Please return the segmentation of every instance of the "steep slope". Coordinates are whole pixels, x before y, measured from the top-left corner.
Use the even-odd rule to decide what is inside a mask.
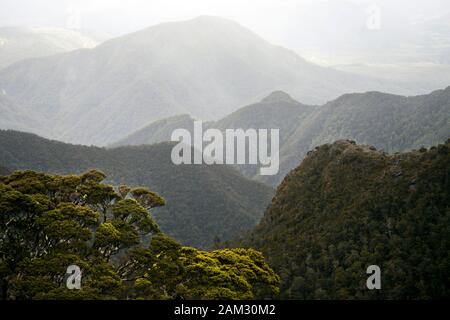
[[[424,95],[407,97],[377,92],[370,92],[359,94],[346,94],[322,106],[315,108],[313,112],[298,125],[296,130],[282,146],[280,152],[280,173],[275,176],[262,176],[257,179],[274,186],[279,184],[285,175],[301,161],[308,151],[319,145],[332,142],[339,139],[353,139],[359,143],[372,145],[387,152],[406,151],[434,145],[447,139],[450,131],[450,87]]]
[[[307,62],[292,51],[271,44],[233,21],[214,17],[201,17],[187,21],[164,23],[105,42],[94,48],[21,62],[0,71],[0,87],[20,105],[29,105],[47,121],[42,124],[41,135],[73,143],[104,145],[114,142],[153,121],[179,114],[188,114],[196,118],[206,119],[217,119],[233,111],[237,107],[260,99],[274,90],[284,90],[306,103],[324,102],[347,92],[374,90],[401,90],[373,80],[318,66]]]
[[[82,48],[91,48],[98,44],[99,39],[74,31],[65,29],[32,28],[18,27],[0,27],[0,69],[24,59],[41,57],[74,50]]]
[[[110,184],[118,185],[122,183],[134,186],[146,186],[159,193],[167,200],[167,205],[159,210],[155,210],[155,218],[163,231],[186,244],[201,247],[210,247],[216,239],[228,239],[253,226],[259,221],[265,208],[273,195],[273,190],[265,185],[246,179],[234,169],[224,166],[188,165],[172,165],[170,155],[173,144],[164,143],[151,146],[131,147],[123,147],[115,149],[70,145],[55,141],[50,141],[31,134],[12,131],[0,131],[0,165],[4,165],[11,169],[31,169],[60,174],[79,173],[95,167],[107,173]]]
[[[388,155],[371,147],[356,144],[350,141],[339,141],[321,146],[307,156],[300,165],[285,178],[259,225],[239,243],[261,249],[269,263],[282,278],[282,296],[286,298],[313,299],[347,299],[352,298],[415,299],[444,298],[449,296],[450,258],[450,213],[449,209],[450,189],[449,171],[450,167],[450,139],[446,144],[409,153]],[[378,265],[381,269],[382,290],[366,290],[366,268],[370,265]]]

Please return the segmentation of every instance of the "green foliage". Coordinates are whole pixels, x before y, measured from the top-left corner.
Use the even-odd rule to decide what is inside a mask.
[[[189,289],[191,297],[195,298],[216,299],[235,299],[272,298],[278,294],[278,286],[279,278],[265,263],[261,254],[253,249],[225,249],[208,252],[196,250],[189,248],[183,248],[184,257],[183,262],[186,266],[186,270],[189,275],[190,283],[185,285]]]
[[[155,207],[157,207],[165,205],[165,200],[155,192],[152,192],[145,188],[135,188],[131,190],[131,194],[141,206],[142,206],[149,209]]]
[[[450,167],[450,141],[426,151],[422,150],[403,154],[388,155],[371,147],[355,145],[353,141],[339,141],[332,144],[324,145],[309,154],[299,167],[291,172],[280,186],[260,225],[239,243],[254,247],[262,251],[271,266],[281,276],[281,297],[295,299],[415,299],[446,298],[450,297],[450,211],[449,207],[450,191],[449,171]],[[379,265],[382,273],[382,290],[368,290],[366,286],[366,270],[369,265]]]
[[[161,234],[153,238],[147,250],[136,250],[132,253],[130,261],[139,266],[138,273],[142,276],[134,277],[136,270],[134,268],[134,273],[126,272],[127,276],[134,278],[134,287],[131,293],[134,298],[150,297],[155,298],[171,298],[182,297],[186,299],[235,299],[274,298],[278,293],[278,286],[279,278],[268,266],[259,252],[251,249],[227,249],[208,252],[189,247],[183,247],[168,237]]]
[[[155,193],[143,188],[132,189],[125,186],[120,186],[118,194],[112,186],[100,183],[107,177],[100,171],[92,170],[79,176],[56,176],[27,170],[15,172],[9,176],[0,177],[0,299],[167,299],[179,297],[188,298],[246,298],[274,296],[277,292],[278,279],[258,252],[241,249],[207,252],[185,247],[162,233],[148,209],[165,204],[164,200]],[[80,290],[69,290],[66,286],[66,270],[69,265],[78,265],[82,271],[82,285]],[[214,277],[208,282],[210,276]]]
[[[131,224],[136,225],[140,231],[144,234],[151,233],[157,233],[160,231],[158,226],[151,216],[148,215],[148,211],[142,206],[138,204],[136,200],[132,199],[127,199],[119,201],[112,206],[112,213],[114,218],[125,222]]]

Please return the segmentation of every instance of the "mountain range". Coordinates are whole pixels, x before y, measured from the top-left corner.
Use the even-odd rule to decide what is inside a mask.
[[[136,32],[106,41],[91,49],[82,49],[40,58],[21,61],[0,70],[0,92],[17,105],[29,109],[28,115],[39,124],[33,132],[42,136],[72,143],[103,146],[112,143],[154,121],[175,115],[186,114],[204,120],[216,120],[234,111],[240,106],[260,100],[274,90],[283,90],[290,93],[294,98],[307,104],[323,103],[345,93],[372,90],[403,93],[410,93],[409,89],[395,84],[318,66],[308,62],[292,51],[269,43],[249,30],[230,20],[216,17],[203,16],[187,21],[164,23]],[[29,125],[25,118],[14,130]]]
[[[0,166],[6,167],[4,174],[17,169],[29,169],[57,174],[72,174],[84,172],[92,168],[101,169],[108,177],[108,182],[116,186],[123,184],[147,187],[157,192],[166,199],[166,206],[154,209],[154,216],[163,231],[186,245],[207,248],[213,247],[215,241],[227,240],[256,225],[263,213],[273,194],[273,189],[263,184],[248,179],[229,166],[210,165],[173,165],[170,154],[174,144],[166,142],[150,146],[124,147],[109,149],[66,144],[61,142],[48,140],[32,134],[8,130],[0,130]]]
[[[274,91],[260,101],[241,108],[221,119],[216,121],[208,121],[203,123],[203,129],[214,128],[223,131],[227,129],[272,128],[280,128],[280,143],[283,144],[293,133],[297,124],[314,110],[314,106],[305,105],[296,101],[286,93],[282,91]],[[195,119],[187,114],[184,114],[163,119],[153,122],[131,134],[107,146],[110,147],[116,147],[118,146],[152,144],[171,140],[171,136],[173,131],[179,128],[187,129],[192,135]]]
[[[450,131],[450,87],[430,92],[396,81],[387,81],[316,65],[287,49],[273,45],[239,24],[227,19],[203,16],[187,21],[164,23],[97,44],[95,40],[76,32],[25,28],[0,28],[0,176],[28,169],[59,175],[78,174],[94,169],[105,172],[108,183],[119,189],[122,184],[152,189],[166,200],[166,206],[151,208],[152,215],[163,232],[188,246],[206,249],[227,247],[218,258],[228,260],[236,268],[236,259],[229,259],[230,247],[248,247],[262,252],[281,279],[281,299],[414,299],[447,298],[450,294],[450,213],[449,209]],[[280,129],[279,172],[271,176],[259,175],[259,165],[175,165],[170,156],[176,142],[169,141],[174,130],[183,128],[193,133],[195,120],[203,120],[203,129]],[[427,33],[420,47],[444,45],[431,60],[444,65],[449,43]],[[366,290],[367,267],[375,265],[382,269],[382,290]],[[16,203],[15,180],[8,179],[6,202]],[[243,268],[254,281],[265,265],[262,255],[255,269]],[[192,271],[203,264],[212,252],[192,256]],[[169,253],[158,269],[170,273],[176,268]],[[207,273],[231,279],[214,261]],[[78,188],[68,194],[84,205],[87,194],[81,195]],[[397,36],[372,45],[382,52],[382,46],[396,40]],[[31,199],[24,195],[35,206],[42,205],[40,193]],[[446,26],[445,20],[439,20],[438,30]],[[118,235],[105,229],[113,241]],[[381,35],[364,30],[374,39]],[[165,252],[173,245],[161,243]],[[402,61],[408,46],[402,49]],[[227,292],[230,286],[216,291]],[[153,285],[151,278],[144,286]],[[186,252],[194,249],[178,247]],[[234,281],[242,283],[238,274]],[[446,81],[438,74],[439,82]]]
[[[246,106],[215,122],[205,123],[204,128],[212,127],[220,130],[242,128],[278,128],[280,132],[280,171],[276,176],[259,176],[257,165],[241,165],[236,167],[246,176],[273,186],[278,185],[286,174],[298,165],[307,153],[319,145],[341,139],[352,139],[360,143],[373,145],[390,153],[417,149],[423,146],[431,146],[447,140],[450,130],[450,87],[424,95],[408,97],[377,92],[346,94],[323,105],[316,106],[300,104],[286,93],[281,91],[274,92],[259,102]],[[192,131],[194,120],[187,115],[157,121],[113,144],[111,146],[148,144],[170,140],[171,132],[179,127]]]
[[[372,145],[387,152],[392,153],[418,149],[423,146],[428,147],[444,142],[449,137],[450,127],[450,86],[445,89],[435,91],[428,94],[408,97],[377,92],[370,92],[359,94],[346,94],[314,110],[305,120],[297,125],[296,130],[282,146],[280,152],[280,173],[276,176],[262,176],[257,178],[271,185],[278,185],[287,173],[298,165],[307,152],[322,144],[334,142],[339,139],[352,139],[359,143]]]

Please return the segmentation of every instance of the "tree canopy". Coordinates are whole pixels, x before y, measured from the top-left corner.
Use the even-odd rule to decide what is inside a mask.
[[[225,249],[208,252],[182,246],[177,242],[161,232],[149,209],[166,204],[165,200],[156,193],[144,188],[116,187],[102,183],[106,177],[101,171],[92,170],[80,175],[57,176],[28,170],[15,172],[8,176],[0,177],[0,272],[1,290],[0,295],[2,299],[169,299],[178,298],[214,299],[229,298],[233,299],[274,297],[278,292],[278,277],[266,264],[261,253],[251,249]],[[66,285],[67,277],[66,270],[69,265],[77,265],[82,271],[81,290],[69,290]]]

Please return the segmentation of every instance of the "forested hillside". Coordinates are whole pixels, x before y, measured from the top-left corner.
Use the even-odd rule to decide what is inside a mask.
[[[273,194],[273,189],[262,184],[245,178],[238,172],[229,166],[187,165],[174,165],[169,157],[174,143],[164,143],[151,146],[127,147],[112,149],[71,145],[44,139],[36,135],[12,131],[0,131],[0,164],[12,170],[21,169],[30,169],[59,174],[80,173],[92,168],[100,169],[108,175],[108,182],[116,185],[125,184],[148,187],[160,193],[167,201],[166,206],[154,212],[155,218],[162,230],[184,244],[200,247],[211,247],[215,240],[224,240],[229,239],[241,232],[254,226],[260,219]]]
[[[281,294],[283,298],[306,299],[411,299],[446,298],[450,295],[450,236],[450,210],[448,201],[450,197],[450,140],[428,150],[424,148],[413,152],[389,155],[372,147],[356,144],[351,141],[340,141],[320,146],[308,154],[299,167],[289,173],[279,187],[273,200],[260,224],[238,244],[260,249],[282,279]],[[366,290],[366,270],[369,265],[378,265],[381,269],[382,290]]]
[[[174,300],[142,304],[148,319],[253,318],[299,319],[305,312],[295,300],[351,300],[449,300],[450,296],[450,0],[306,0],[288,1],[170,0],[164,1],[0,0],[0,320],[3,320],[2,300]],[[110,311],[119,310],[129,317],[135,309],[107,307]],[[363,317],[378,307],[372,303],[364,310]],[[242,300],[224,304],[206,300]],[[328,302],[323,309],[337,315]],[[22,308],[6,301],[15,312]],[[314,302],[312,310],[323,308]]]

